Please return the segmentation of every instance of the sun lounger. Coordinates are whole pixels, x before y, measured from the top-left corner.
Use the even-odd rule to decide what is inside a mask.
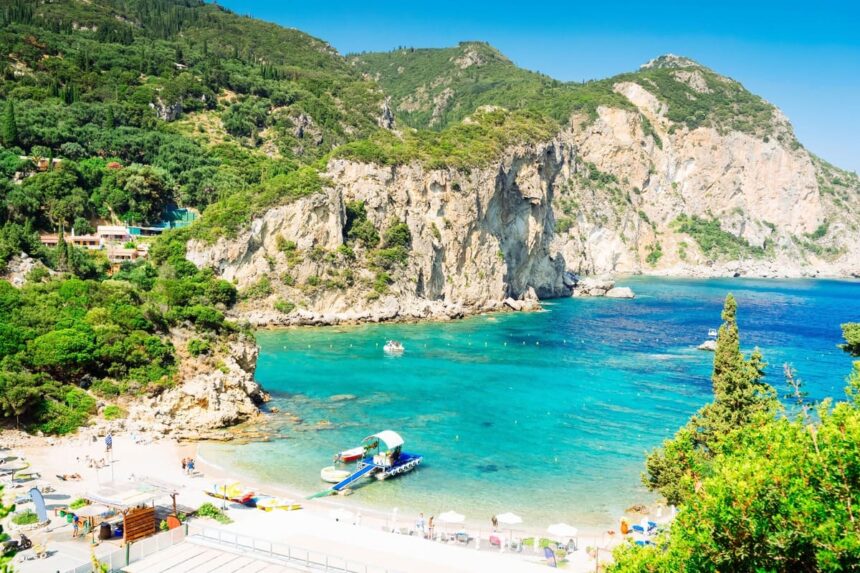
[[[547,563],[550,567],[557,568],[558,564],[556,559],[555,552],[549,547],[545,547],[544,550],[545,559]]]

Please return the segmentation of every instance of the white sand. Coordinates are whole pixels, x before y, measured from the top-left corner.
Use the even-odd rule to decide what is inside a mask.
[[[546,566],[540,556],[527,549],[521,554],[488,550],[487,539],[482,540],[481,550],[476,550],[474,541],[467,548],[425,540],[416,536],[398,535],[383,530],[391,525],[387,515],[349,503],[348,508],[362,517],[345,522],[335,522],[331,511],[344,506],[340,497],[322,500],[299,500],[304,509],[292,512],[280,511],[267,512],[227,503],[227,513],[235,522],[226,526],[210,524],[246,536],[264,539],[379,567],[402,571],[535,571]],[[203,501],[214,501],[202,492],[215,481],[229,476],[229,470],[207,466],[198,459],[197,467],[205,475],[193,477],[183,474],[180,461],[183,456],[195,456],[196,447],[163,440],[147,444],[135,444],[129,435],[114,436],[113,465],[100,469],[88,468],[84,460],[86,456],[109,461],[102,439],[95,442],[86,437],[55,440],[51,446],[46,439],[35,439],[15,450],[23,453],[42,477],[40,481],[50,483],[58,492],[48,504],[68,503],[88,491],[96,491],[103,485],[128,483],[130,476],[151,476],[179,486],[178,504],[196,509]],[[51,541],[52,548],[59,553],[37,567],[29,562],[22,569],[24,573],[61,570],[72,565],[69,560],[80,559],[81,548],[72,546],[67,552],[65,542]],[[579,550],[570,556],[570,561],[564,568],[569,571],[593,571],[595,563],[587,556],[582,539]],[[297,499],[284,489],[265,484],[246,483],[255,491]],[[84,478],[80,481],[60,481],[55,474],[79,473]],[[398,526],[414,525],[416,516],[398,516]],[[53,539],[72,537],[67,525],[53,534]],[[14,491],[19,495],[29,489],[29,484]],[[608,552],[601,552],[601,559],[608,557]],[[169,497],[159,502],[168,505]],[[103,552],[115,549],[107,545]]]

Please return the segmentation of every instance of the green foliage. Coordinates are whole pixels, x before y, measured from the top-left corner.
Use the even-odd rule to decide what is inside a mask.
[[[6,146],[11,147],[17,145],[18,139],[18,133],[17,122],[15,112],[14,103],[12,99],[7,99],[0,123],[0,141]]]
[[[764,249],[753,247],[744,239],[723,230],[716,219],[706,220],[696,216],[680,215],[673,223],[674,229],[678,232],[687,234],[696,241],[704,254],[713,259],[722,258],[737,259],[747,256],[760,256],[764,254]]]
[[[202,355],[211,353],[211,344],[208,340],[196,338],[189,340],[187,345],[187,349],[190,355],[191,355],[196,357]]]
[[[598,105],[607,105],[629,109],[634,109],[627,99],[613,91],[611,81],[577,82],[563,83],[545,75],[518,68],[489,44],[478,42],[462,42],[456,47],[440,49],[399,49],[393,52],[352,55],[352,63],[361,71],[378,78],[386,94],[390,95],[400,124],[420,129],[432,128],[443,129],[457,123],[483,106],[500,106],[513,110],[527,110],[545,115],[559,122],[566,122],[572,113],[580,113],[591,119],[596,118]]]
[[[246,300],[261,299],[269,296],[274,292],[269,278],[267,275],[263,275],[254,283],[245,288],[241,293],[241,299]]]
[[[469,168],[483,166],[498,158],[506,148],[518,143],[536,143],[550,139],[559,128],[551,119],[534,112],[522,111],[510,112],[501,109],[475,112],[471,121],[453,125],[439,132],[427,130],[405,132],[400,137],[386,130],[378,130],[367,139],[347,144],[333,151],[333,156],[361,162],[385,165],[398,165],[418,161],[430,169],[453,168],[465,170]]]
[[[82,498],[77,498],[69,504],[69,509],[75,510],[85,506],[89,504],[89,503],[86,499]]]
[[[116,405],[111,404],[104,407],[102,414],[105,420],[113,420],[122,419],[127,416],[127,412],[120,407]]]
[[[278,300],[274,305],[275,309],[284,314],[290,314],[294,309],[295,311],[296,306],[293,302],[286,300]]]
[[[379,244],[380,238],[378,231],[372,223],[367,217],[365,205],[363,201],[351,201],[346,203],[346,219],[344,229],[344,238],[359,242],[366,248],[373,248]]]
[[[30,509],[26,509],[26,510],[13,514],[11,521],[15,524],[21,526],[34,524],[38,523],[38,517],[34,511]]]
[[[648,246],[648,253],[646,257],[646,261],[651,267],[655,266],[663,255],[662,244],[658,241],[654,241],[656,242]]]
[[[804,394],[788,369],[793,398],[800,403],[799,415],[760,400],[774,393],[750,386],[762,366],[760,359],[744,360],[737,346],[734,300],[727,297],[715,360],[714,377],[715,401],[694,418],[677,436],[666,444],[662,458],[654,455],[647,461],[653,477],[652,462],[680,489],[669,498],[682,504],[668,534],[659,535],[654,546],[642,548],[626,543],[614,552],[615,563],[609,569],[612,573],[698,571],[848,571],[856,569],[860,552],[860,527],[854,513],[860,498],[860,400],[856,399],[860,382],[860,364],[855,362],[847,390],[850,400],[833,404],[829,399],[821,403],[813,416],[803,401]],[[707,450],[697,445],[699,428],[708,425],[714,430],[707,437]],[[848,336],[854,335],[851,323],[843,326],[848,352],[853,350]],[[730,396],[723,408],[718,408],[719,396]]]
[[[411,244],[412,238],[410,229],[407,224],[401,221],[396,221],[384,232],[384,243],[387,248],[395,248],[399,247],[407,250],[411,248]]]
[[[842,345],[842,349],[854,356],[860,357],[860,323],[846,323],[841,325],[844,341],[846,342]]]
[[[199,517],[208,517],[222,524],[229,524],[233,522],[222,510],[211,503],[208,502],[201,505],[196,512]]]
[[[648,488],[659,492],[672,504],[684,503],[708,470],[721,439],[735,430],[752,425],[772,414],[775,407],[775,395],[772,388],[762,382],[764,367],[761,355],[757,349],[747,358],[741,353],[739,334],[736,318],[737,303],[730,293],[726,298],[722,316],[723,322],[718,332],[712,379],[714,400],[696,413],[686,427],[648,456],[643,481]]]
[[[279,174],[257,186],[237,192],[223,200],[210,205],[204,212],[204,216],[192,229],[193,237],[212,242],[221,236],[232,237],[255,217],[263,213],[269,208],[288,203],[303,197],[321,192],[327,181],[322,177],[316,167],[308,166],[283,174]]]

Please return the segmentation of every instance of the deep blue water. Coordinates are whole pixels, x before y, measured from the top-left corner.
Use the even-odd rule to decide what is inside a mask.
[[[613,523],[629,505],[654,499],[639,482],[645,453],[673,434],[695,410],[711,398],[710,373],[713,354],[694,349],[719,322],[723,296],[732,291],[738,300],[743,349],[761,348],[768,363],[768,381],[783,390],[782,364],[792,362],[812,398],[841,397],[851,360],[838,347],[841,322],[860,320],[860,283],[847,281],[679,280],[632,278],[621,282],[637,291],[635,300],[567,299],[546,302],[546,313],[488,315],[456,322],[265,331],[257,334],[261,350],[257,376],[282,413],[272,415],[272,428],[282,439],[256,444],[207,446],[205,456],[243,472],[312,493],[325,487],[317,475],[335,451],[356,445],[365,435],[391,428],[404,435],[407,450],[425,454],[425,464],[408,476],[360,488],[351,499],[387,510],[396,507],[435,514],[452,508],[482,522],[495,513],[513,510],[533,525],[562,521],[598,528]],[[402,341],[407,350],[401,358],[384,357],[381,346],[391,337]],[[352,395],[355,399],[331,400],[338,395]],[[289,421],[286,412],[301,418],[302,422]]]

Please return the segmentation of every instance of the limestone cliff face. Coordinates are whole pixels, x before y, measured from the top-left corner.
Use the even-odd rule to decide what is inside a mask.
[[[700,125],[694,129],[668,119],[667,106],[640,83],[620,81],[613,88],[633,105],[623,107],[598,107],[596,117],[576,116],[548,142],[513,147],[490,166],[471,170],[429,169],[418,163],[390,167],[332,159],[327,168],[328,186],[323,192],[268,211],[235,238],[222,238],[212,245],[193,240],[188,246],[188,258],[199,266],[211,267],[246,293],[236,313],[256,326],[458,317],[469,313],[525,306],[502,301],[570,295],[572,273],[588,275],[642,273],[682,276],[847,276],[860,274],[860,183],[855,175],[838,170],[812,155],[798,144],[787,120],[775,107],[765,135]],[[345,245],[346,205],[362,201],[368,221],[381,233],[397,222],[405,222],[412,236],[407,260],[396,263],[381,261],[378,250],[367,250],[352,241]],[[696,93],[710,89],[697,69],[682,69],[675,75]]]
[[[629,98],[638,111],[601,107],[596,121],[588,123],[579,118],[572,118],[572,135],[581,165],[586,165],[614,180],[606,185],[595,185],[591,178],[578,178],[556,198],[556,210],[567,212],[570,223],[553,242],[571,268],[589,274],[639,272],[670,275],[847,276],[860,272],[860,195],[856,186],[842,185],[846,175],[818,160],[797,144],[787,120],[775,109],[776,136],[762,138],[735,131],[724,133],[705,126],[690,130],[667,119],[665,105],[638,83],[616,83],[615,90]],[[699,236],[679,230],[678,218],[685,216],[716,222],[723,231],[737,238],[738,252],[723,252],[699,244]],[[686,78],[695,85],[695,77]]]
[[[180,368],[177,385],[155,396],[136,401],[131,407],[124,427],[134,430],[169,434],[181,438],[222,438],[218,430],[238,424],[260,415],[259,406],[269,398],[254,379],[258,349],[253,339],[244,335],[234,335],[228,340],[219,341],[219,346],[209,355],[194,358],[186,352],[187,340],[196,336],[191,332],[174,330],[172,337],[180,359]]]
[[[239,312],[253,324],[331,323],[353,321],[458,317],[466,313],[500,308],[504,298],[555,297],[570,292],[562,282],[566,262],[551,247],[554,235],[553,196],[557,185],[570,177],[574,157],[570,141],[560,138],[542,144],[511,149],[493,166],[468,172],[426,169],[418,164],[388,167],[335,160],[329,164],[327,176],[333,183],[325,192],[267,212],[235,239],[222,239],[211,245],[191,241],[187,257],[198,266],[210,266],[242,290],[263,291],[263,296],[239,304]],[[357,246],[353,254],[337,250],[344,243],[345,203],[363,201],[369,221],[381,232],[398,220],[407,224],[412,238],[408,261],[384,272],[392,283],[386,286],[380,271],[372,262],[374,255]],[[278,301],[297,306],[287,312],[273,308]],[[262,281],[269,283],[267,289],[253,288]]]

